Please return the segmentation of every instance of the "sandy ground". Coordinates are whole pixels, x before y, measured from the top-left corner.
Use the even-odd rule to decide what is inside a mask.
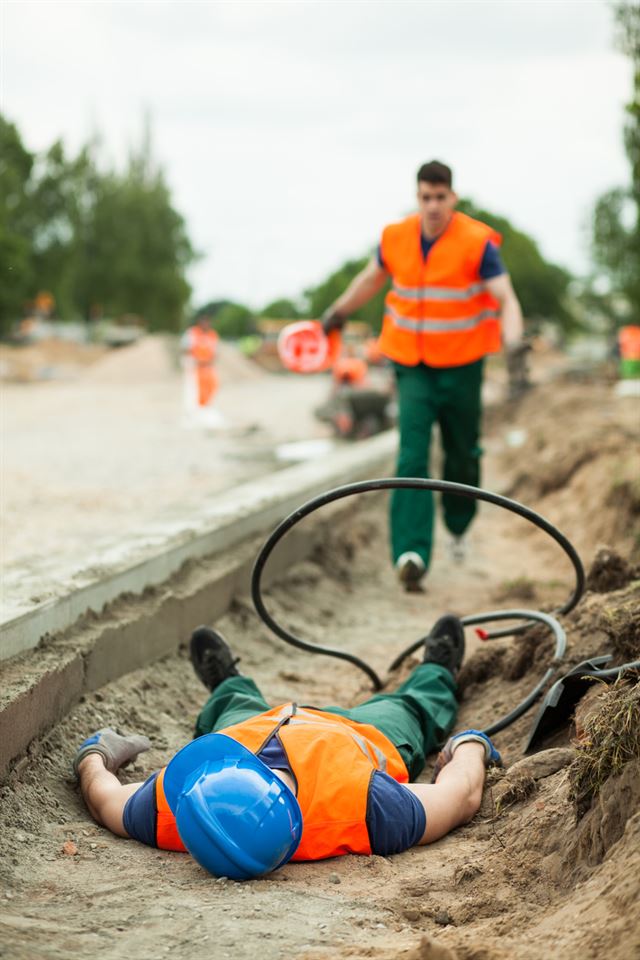
[[[266,879],[245,884],[211,880],[188,856],[161,852],[112,837],[91,822],[68,773],[74,748],[91,730],[106,724],[147,734],[154,745],[123,778],[137,781],[159,766],[190,737],[193,720],[205,695],[182,652],[93,693],[46,737],[34,744],[0,793],[4,859],[0,863],[0,956],[10,958],[154,957],[322,960],[341,957],[422,960],[536,960],[547,958],[627,960],[640,954],[640,762],[633,760],[604,786],[599,799],[578,824],[568,793],[567,763],[574,757],[564,734],[530,766],[526,791],[518,790],[518,762],[531,719],[529,714],[496,738],[509,771],[492,774],[479,816],[437,844],[392,857],[346,857],[315,864],[291,864]],[[571,568],[556,546],[516,517],[484,506],[474,527],[471,555],[463,566],[454,565],[447,554],[442,530],[424,595],[403,595],[387,566],[385,504],[381,498],[365,500],[348,524],[334,531],[312,559],[299,565],[269,592],[269,608],[302,637],[355,650],[382,673],[398,651],[422,634],[447,609],[463,614],[512,605],[553,606],[568,596]],[[589,563],[599,543],[607,540],[634,564],[638,562],[640,501],[632,444],[637,447],[638,425],[633,401],[614,400],[609,384],[561,384],[539,390],[510,412],[508,424],[498,410],[488,416],[485,481],[489,487],[511,491],[560,525]],[[255,677],[270,702],[354,703],[368,694],[367,678],[350,666],[285,647],[259,623],[248,601],[240,600],[218,625],[242,658],[242,669]],[[544,668],[548,642],[500,640],[487,649],[468,631],[468,655],[461,682],[463,697],[458,726],[484,726],[518,702]],[[566,622],[570,662],[610,649],[622,660],[640,654],[640,628],[636,620],[623,635],[609,629],[611,611],[639,605],[640,593],[633,568],[621,563],[622,572],[590,592]],[[64,856],[61,845],[69,838],[77,845],[77,856]]]

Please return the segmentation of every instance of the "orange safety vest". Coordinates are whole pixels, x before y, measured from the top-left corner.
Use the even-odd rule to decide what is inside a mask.
[[[379,346],[382,353],[400,364],[414,366],[421,362],[434,367],[460,366],[477,360],[487,354],[499,351],[501,343],[498,301],[488,293],[478,273],[487,240],[500,245],[501,236],[490,227],[459,212],[454,212],[446,229],[437,239],[425,260],[420,245],[421,222],[418,214],[386,227],[382,234],[381,252],[384,263],[392,278],[392,286],[385,299],[385,312]]]
[[[283,747],[297,786],[297,797],[303,817],[303,834],[293,860],[316,860],[348,853],[370,854],[371,850],[366,821],[368,793],[373,772],[380,769],[402,784],[408,782],[408,772],[402,757],[389,739],[372,725],[360,723],[312,708],[287,703],[220,731],[258,754],[273,735],[277,735]],[[184,850],[164,794],[162,770],[156,781],[156,802],[158,814],[156,836],[158,848]]]
[[[197,325],[190,328],[188,332],[188,351],[190,356],[195,360],[197,364],[212,364],[214,360],[219,337],[216,331],[212,330],[204,330]]]
[[[618,332],[618,340],[621,358],[625,360],[640,360],[640,326],[636,325],[628,325],[621,328]]]

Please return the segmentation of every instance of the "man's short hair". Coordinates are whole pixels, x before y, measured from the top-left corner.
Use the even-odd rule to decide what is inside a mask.
[[[452,187],[452,172],[450,167],[436,160],[433,160],[422,165],[418,171],[417,178],[418,183],[425,182],[432,184],[445,184],[450,190]]]

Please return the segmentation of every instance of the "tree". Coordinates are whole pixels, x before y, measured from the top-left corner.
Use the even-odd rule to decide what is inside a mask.
[[[273,301],[259,312],[259,316],[263,318],[267,318],[287,320],[294,320],[299,319],[302,315],[301,311],[292,300],[284,298]]]
[[[569,303],[568,289],[572,279],[571,274],[561,267],[545,260],[536,243],[530,236],[514,227],[507,219],[480,208],[468,199],[462,199],[458,205],[459,210],[490,225],[502,235],[501,255],[509,272],[522,307],[525,318],[532,321],[547,320],[557,323],[564,332],[570,332],[577,324]]]
[[[33,272],[38,288],[52,291],[56,302],[56,313],[63,318],[74,318],[83,316],[82,304],[79,300],[79,289],[82,283],[84,222],[92,216],[99,179],[91,146],[87,146],[74,158],[67,157],[62,141],[56,141],[48,151],[36,158],[33,189],[31,198],[35,217],[32,233],[32,254]]]
[[[60,141],[38,157],[25,149],[16,128],[0,115],[0,190],[5,201],[0,215],[0,327],[5,331],[41,288],[53,292],[58,315],[63,319],[88,318],[98,306],[103,313],[116,317],[133,312],[143,317],[151,329],[180,330],[190,291],[185,272],[195,257],[182,217],[173,207],[164,175],[152,159],[148,129],[139,147],[132,151],[125,172],[101,169],[98,160],[99,145],[96,141],[82,149],[76,157],[69,157]]]
[[[0,205],[0,330],[4,330],[15,318],[20,316],[33,285],[33,268],[31,254],[31,245],[34,217],[30,194],[34,157],[24,146],[17,129],[0,114],[0,195],[3,201]]]
[[[228,302],[215,315],[214,325],[216,330],[222,337],[237,338],[246,336],[255,333],[255,319],[251,310],[240,304]]]
[[[113,171],[99,176],[92,199],[91,215],[79,224],[81,268],[76,296],[86,315],[92,304],[100,304],[104,312],[111,315],[131,313],[143,316],[151,330],[180,330],[191,289],[184,273],[196,256],[187,235],[183,218],[172,208],[170,194],[162,173],[152,161],[148,139],[132,154],[123,176]]]
[[[614,292],[622,295],[628,305],[630,315],[636,323],[640,322],[640,63],[640,6],[636,3],[623,2],[615,5],[614,12],[618,32],[617,41],[619,47],[632,61],[634,73],[632,99],[626,107],[627,119],[624,131],[625,150],[631,167],[631,181],[629,185],[612,188],[596,201],[593,216],[593,235],[592,250],[595,263],[606,271]]]

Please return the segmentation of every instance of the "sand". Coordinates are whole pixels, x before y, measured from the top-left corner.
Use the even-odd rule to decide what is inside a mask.
[[[193,674],[185,650],[89,695],[49,735],[34,743],[0,792],[4,857],[0,865],[0,957],[7,958],[196,958],[325,960],[338,957],[419,960],[535,960],[546,958],[627,960],[640,954],[640,762],[631,760],[578,825],[569,792],[567,767],[573,751],[566,731],[526,769],[527,791],[512,788],[522,775],[521,752],[532,718],[528,714],[496,738],[508,770],[490,775],[481,811],[473,821],[436,844],[391,857],[345,857],[314,864],[291,864],[265,879],[244,884],[213,880],[186,855],[161,852],[113,837],[92,822],[68,773],[74,749],[86,735],[102,724],[147,734],[153,748],[122,774],[127,781],[143,779],[191,737],[193,720],[206,693]],[[290,571],[268,594],[268,607],[301,637],[352,649],[383,673],[394,656],[447,610],[465,614],[522,603],[549,608],[569,594],[572,570],[555,543],[494,507],[483,507],[474,527],[469,560],[459,567],[447,556],[442,529],[424,595],[403,595],[388,566],[385,497],[364,499],[349,521],[332,532],[314,556]],[[614,400],[608,383],[566,384],[560,381],[537,391],[515,409],[491,412],[486,439],[486,484],[496,490],[510,490],[553,519],[578,544],[587,566],[603,541],[623,554],[625,563],[610,562],[622,574],[608,583],[600,570],[582,604],[564,620],[569,640],[568,662],[615,648],[617,632],[606,631],[613,610],[638,603],[638,501],[630,456],[635,419],[630,400]],[[354,703],[369,693],[367,678],[349,665],[286,647],[259,622],[248,600],[241,598],[217,625],[271,702]],[[469,630],[459,727],[484,725],[516,704],[545,668],[548,642],[495,641],[488,649]],[[579,456],[571,445],[594,434],[587,458]],[[509,446],[508,433],[516,428],[527,433],[518,449]],[[631,623],[627,649],[640,653],[640,637]],[[563,475],[559,485],[549,481],[550,465]],[[77,855],[62,853],[67,839],[74,843]],[[596,424],[609,423],[605,444]],[[575,462],[565,470],[564,457],[570,452]]]

